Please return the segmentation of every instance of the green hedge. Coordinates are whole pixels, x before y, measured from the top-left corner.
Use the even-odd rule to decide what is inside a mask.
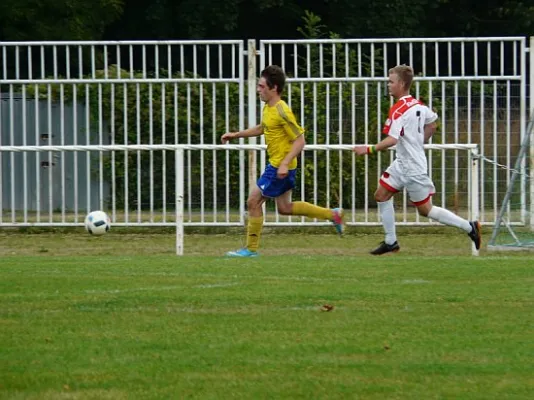
[[[227,130],[237,130],[239,126],[239,86],[235,84],[187,84],[183,83],[149,84],[77,84],[77,103],[84,103],[88,93],[93,132],[98,132],[98,124],[101,118],[115,135],[114,143],[124,143],[125,132],[129,143],[175,143],[176,137],[179,143],[218,143],[220,135]],[[385,93],[385,82],[330,83],[291,84],[292,107],[298,120],[303,114],[308,143],[312,143],[315,135],[318,145],[327,143],[326,131],[330,131],[329,144],[364,143],[366,128],[370,143],[376,142],[379,130],[387,115],[391,100]],[[137,182],[141,178],[141,202],[143,208],[148,206],[152,188],[156,209],[164,204],[174,204],[174,152],[129,152],[127,160],[124,152],[116,152],[114,156],[115,176],[111,175],[111,154],[106,155],[105,179],[115,181],[117,205],[136,206],[138,201]],[[356,179],[357,191],[356,205],[364,205],[363,183],[365,178],[364,157],[355,158],[355,176],[351,176],[353,157],[349,152],[330,152],[329,174],[332,179],[329,197],[324,184],[314,187],[314,172],[320,181],[326,178],[327,159],[324,152],[317,152],[317,165],[312,165],[313,154],[307,151],[304,162],[305,197],[309,199],[317,198],[318,203],[338,203],[337,194],[342,185],[345,204],[350,203],[352,179]],[[200,152],[188,152],[185,175],[193,177],[186,185],[187,195],[193,199],[193,206],[199,205],[200,185],[204,185],[206,192],[204,207],[213,208],[213,186],[217,185],[215,196],[218,204],[224,203],[226,196],[224,171],[228,160],[230,171],[230,193],[238,193],[239,152],[231,151],[227,154],[220,152],[204,152],[204,171],[200,170]],[[453,117],[455,89],[461,93],[466,91],[466,82],[431,83],[422,82],[419,87],[419,96],[426,99],[432,91],[433,107],[440,113],[444,106],[447,118]],[[376,186],[377,158],[371,156],[368,160],[371,189]],[[74,85],[62,85],[65,101],[72,101]],[[52,85],[52,101],[59,100],[60,85]],[[439,167],[442,161],[435,159],[434,179],[441,179]],[[128,171],[128,198],[124,198],[125,171]],[[119,76],[115,66],[108,68],[108,76]],[[39,98],[46,98],[48,90],[41,84]],[[238,196],[231,195],[231,207],[238,207]],[[218,185],[212,177],[213,164],[218,172]],[[388,164],[389,156],[383,154],[382,168]],[[460,192],[467,189],[464,184],[466,177],[462,175]],[[305,97],[304,110],[300,110],[302,90]],[[128,79],[131,72],[122,70],[120,76]],[[34,86],[28,86],[29,95],[34,97]],[[104,78],[104,71],[97,71],[96,78]],[[177,106],[177,135],[175,129],[175,106]],[[153,165],[153,180],[150,179],[150,165]],[[142,78],[142,72],[136,72],[134,78]],[[351,101],[353,93],[357,94],[355,104]],[[447,181],[452,181],[454,174],[448,174]],[[199,178],[202,171],[205,177],[204,183]],[[440,136],[434,138],[434,143],[440,143]],[[161,71],[159,76],[167,76],[166,71]],[[327,122],[327,107],[331,118]],[[226,111],[226,99],[228,99],[228,115]],[[332,59],[325,53],[324,60]],[[382,63],[378,54],[377,63]],[[138,161],[142,167],[138,171]],[[164,187],[163,174],[166,178]],[[355,130],[353,134],[353,118]]]

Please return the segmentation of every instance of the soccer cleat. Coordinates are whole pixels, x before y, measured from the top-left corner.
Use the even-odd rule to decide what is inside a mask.
[[[246,248],[243,248],[236,251],[230,251],[226,253],[226,256],[231,257],[257,257],[258,255],[258,253],[254,251],[251,251]]]
[[[332,221],[336,230],[337,233],[341,236],[343,235],[344,231],[344,223],[343,218],[344,220],[344,214],[343,209],[339,208],[334,208],[333,210],[332,208],[333,216]]]
[[[474,243],[477,250],[479,250],[481,245],[481,226],[479,221],[471,221],[469,222],[472,228],[472,230],[468,235]]]
[[[383,240],[378,247],[374,250],[370,252],[370,254],[375,255],[381,255],[390,252],[397,252],[401,249],[397,241],[396,241],[392,244],[386,244]]]

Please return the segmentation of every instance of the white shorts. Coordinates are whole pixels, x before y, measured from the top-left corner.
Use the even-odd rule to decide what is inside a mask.
[[[430,200],[431,196],[435,194],[435,186],[427,174],[424,174],[412,176],[404,176],[395,160],[386,170],[382,175],[379,182],[382,187],[391,192],[396,193],[406,188],[410,199],[415,206],[419,206],[424,204]]]

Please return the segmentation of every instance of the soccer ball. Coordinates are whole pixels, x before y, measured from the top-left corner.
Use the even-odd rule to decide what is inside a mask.
[[[110,218],[105,212],[101,211],[92,211],[86,216],[85,221],[85,227],[88,232],[93,235],[98,236],[104,235],[106,233],[110,230]]]

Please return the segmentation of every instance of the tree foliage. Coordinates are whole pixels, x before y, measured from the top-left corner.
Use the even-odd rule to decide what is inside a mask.
[[[95,0],[91,2],[80,0],[5,0],[0,3],[0,40],[64,40],[135,39],[210,39],[224,38],[245,39],[296,38],[301,36],[297,30],[304,12],[308,10],[320,18],[325,27],[325,32],[334,31],[342,37],[412,37],[435,36],[487,36],[534,35],[534,6],[531,1],[515,0],[399,0],[395,2],[388,0],[330,0],[322,2],[311,2],[303,0],[229,0],[222,2],[218,0],[156,0],[149,2],[134,0]]]
[[[39,40],[93,40],[102,38],[105,30],[110,24],[121,18],[123,9],[123,0],[95,0],[91,1],[81,0],[3,0],[0,4],[0,40],[34,41]]]

